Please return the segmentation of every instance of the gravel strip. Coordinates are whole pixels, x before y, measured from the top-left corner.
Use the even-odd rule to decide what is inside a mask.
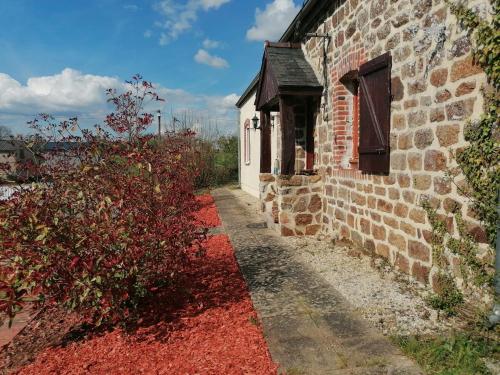
[[[336,245],[330,240],[326,239],[319,240],[315,238],[288,238],[295,251],[296,260],[307,265],[318,273],[350,302],[358,313],[386,335],[434,334],[447,330],[453,326],[453,320],[440,317],[436,311],[428,307],[424,301],[424,296],[428,293],[424,287],[420,286],[408,276],[397,272],[381,259],[374,259],[346,246]]]
[[[437,311],[427,306],[424,300],[430,291],[416,282],[409,276],[396,270],[387,263],[378,258],[373,258],[342,244],[335,244],[332,240],[319,237],[287,237],[282,240],[289,242],[291,250],[295,250],[294,260],[303,263],[316,272],[345,298],[349,301],[360,315],[385,335],[412,335],[439,334],[452,329],[460,325],[457,320],[439,315]],[[249,207],[257,213],[260,213],[259,202],[252,198],[244,199]]]

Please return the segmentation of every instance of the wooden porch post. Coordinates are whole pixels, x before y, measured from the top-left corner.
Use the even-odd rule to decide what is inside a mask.
[[[271,173],[271,146],[270,111],[260,111],[260,119],[261,127],[260,125],[261,139],[261,148],[260,169],[260,173]]]
[[[315,105],[314,99],[307,98],[305,102],[306,124],[306,169],[311,171],[314,167],[314,137],[315,119],[314,115]]]
[[[291,102],[291,98],[287,97],[280,97],[279,101],[280,107],[281,139],[281,174],[286,175],[295,175],[295,158],[296,154],[295,143],[295,121],[294,110]]]

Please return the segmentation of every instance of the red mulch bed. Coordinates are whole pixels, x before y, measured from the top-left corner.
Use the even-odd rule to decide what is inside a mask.
[[[277,374],[277,367],[272,361],[245,283],[241,274],[227,235],[217,235],[207,239],[203,246],[206,252],[205,256],[194,258],[187,273],[190,282],[183,296],[176,299],[156,299],[153,304],[146,304],[142,317],[134,327],[118,328],[102,332],[75,330],[50,348],[40,349],[33,363],[20,369],[19,374],[120,374]],[[203,196],[202,201],[206,204],[198,218],[215,224],[216,209],[211,197]],[[29,325],[19,340],[28,339],[30,333],[36,336],[43,332],[43,325],[38,324],[38,331]],[[50,318],[50,314],[40,314],[43,319]],[[10,364],[8,369],[16,369],[15,364]],[[16,345],[17,337],[11,345]],[[65,327],[59,327],[63,332]]]
[[[200,210],[194,215],[200,224],[200,226],[211,228],[217,227],[222,225],[219,215],[218,215],[216,206],[213,197],[208,194],[196,196],[196,198],[200,205]]]

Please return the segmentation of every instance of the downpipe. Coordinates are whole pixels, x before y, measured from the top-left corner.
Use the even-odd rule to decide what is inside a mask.
[[[497,222],[496,250],[495,263],[495,277],[494,281],[495,285],[495,289],[494,304],[492,313],[489,318],[489,322],[492,327],[496,326],[500,321],[500,223]],[[498,198],[497,209],[498,217],[500,217],[500,191],[499,189]]]

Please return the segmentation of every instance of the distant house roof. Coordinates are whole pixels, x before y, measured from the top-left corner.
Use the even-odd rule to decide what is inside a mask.
[[[39,148],[41,152],[67,151],[74,149],[82,145],[81,143],[73,142],[58,142],[52,141],[44,144],[42,143]],[[11,140],[0,140],[0,152],[16,152],[26,147],[25,142],[20,140],[13,139]]]
[[[0,140],[0,152],[16,152],[22,145],[22,143],[18,141],[14,140]]]
[[[51,141],[46,143],[43,148],[43,151],[66,151],[78,148],[83,143],[73,142],[63,142],[59,141],[59,142],[55,141]]]
[[[241,108],[243,105],[253,93],[255,90],[259,81],[259,78],[260,74],[257,74],[243,94],[242,94],[240,98],[236,104],[236,107]]]
[[[319,82],[311,66],[307,61],[303,52],[299,44],[285,43],[272,43],[266,42],[266,47],[263,59],[257,92],[256,105],[258,111],[264,108],[276,107],[277,101],[279,95],[320,95],[324,87]]]

